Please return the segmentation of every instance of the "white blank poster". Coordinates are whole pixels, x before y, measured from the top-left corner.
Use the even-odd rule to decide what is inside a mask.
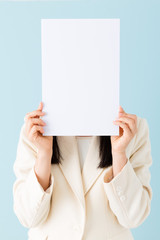
[[[112,124],[118,115],[119,107],[119,102],[120,48],[120,19],[41,19],[42,69],[42,101],[44,105],[43,111],[47,114],[41,118],[47,123],[44,129],[45,133],[42,135],[51,136],[66,136],[109,135],[119,135],[119,126]]]

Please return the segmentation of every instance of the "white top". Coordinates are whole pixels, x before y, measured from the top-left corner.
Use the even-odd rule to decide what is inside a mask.
[[[76,136],[78,148],[79,154],[80,164],[81,170],[82,172],[82,168],[88,152],[91,139],[92,139],[92,135],[90,138],[90,136],[84,137]]]

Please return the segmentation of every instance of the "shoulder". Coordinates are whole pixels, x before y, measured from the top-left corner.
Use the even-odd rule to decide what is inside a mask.
[[[144,165],[149,164],[147,165],[151,165],[152,161],[151,150],[150,136],[149,131],[149,125],[147,119],[138,116],[137,119],[137,132],[134,137],[133,147],[131,152],[130,159],[134,166]]]
[[[28,138],[25,133],[25,122],[24,122],[21,127],[20,129],[19,140],[18,148],[23,148],[27,149],[31,151],[37,152],[37,148]]]
[[[127,156],[130,157],[136,152],[139,150],[142,151],[143,148],[144,150],[144,144],[145,146],[147,141],[147,147],[148,147],[150,143],[149,142],[149,128],[147,119],[139,116],[135,116],[137,117],[137,131],[133,138],[132,139],[127,147],[126,152]]]
[[[149,137],[149,127],[148,120],[145,118],[143,118],[139,116],[137,116],[137,132],[135,136],[135,141],[139,139],[145,138]]]

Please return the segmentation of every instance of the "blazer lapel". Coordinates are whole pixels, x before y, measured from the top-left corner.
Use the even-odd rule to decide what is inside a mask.
[[[85,208],[85,196],[95,182],[96,180],[103,171],[105,168],[104,169],[100,168],[97,168],[98,165],[100,161],[99,154],[99,136],[93,136],[91,140],[86,158],[83,166],[82,173],[81,171],[79,159],[79,155],[77,141],[75,136],[59,136],[57,137],[58,141],[58,144],[63,158],[61,162],[63,163],[58,165],[59,166],[72,189],[74,193],[77,197],[84,208]]]
[[[84,187],[84,195],[88,194],[87,193],[93,185],[99,176],[104,170],[106,168],[97,168],[99,164],[100,160],[99,153],[99,136],[93,136],[93,137],[91,140],[87,155],[83,166],[82,172],[82,176]]]

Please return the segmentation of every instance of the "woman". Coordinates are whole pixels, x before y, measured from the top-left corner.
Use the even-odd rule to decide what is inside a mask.
[[[25,117],[25,122],[22,127],[17,150],[17,156],[14,166],[14,171],[17,178],[13,187],[14,207],[14,211],[22,225],[29,228],[28,235],[28,240],[81,240],[129,240],[133,239],[130,229],[138,226],[146,219],[150,212],[152,193],[150,185],[150,175],[149,168],[152,163],[151,150],[147,120],[125,112],[121,106],[119,109],[119,119],[115,120],[114,124],[119,125],[120,129],[119,136],[91,136],[91,139],[87,155],[81,172],[76,136],[43,136],[45,122],[40,118],[45,114],[42,110],[43,106],[41,102],[37,110],[29,113]]]

